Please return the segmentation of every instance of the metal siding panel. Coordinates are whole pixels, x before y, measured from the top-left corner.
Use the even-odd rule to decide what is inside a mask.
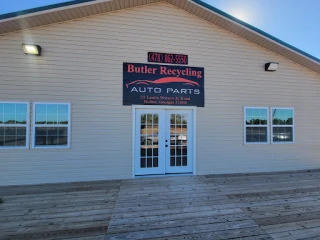
[[[87,15],[88,16],[93,14],[93,13],[90,6],[85,6],[82,8],[86,9]]]
[[[183,6],[182,4],[181,7],[183,10],[187,10],[188,6],[190,3],[188,1],[184,0],[183,2]]]
[[[55,12],[52,12],[47,15],[52,19],[52,23],[56,23],[59,22],[59,18],[60,17],[56,16]]]
[[[194,13],[194,15],[198,16],[199,17],[201,13],[201,9],[202,10],[200,7],[196,6],[195,9],[196,9]]]
[[[97,13],[100,14],[106,11],[104,9],[104,4],[102,3],[100,3],[95,5],[97,9]]]
[[[12,25],[8,22],[4,23],[3,24],[4,28],[6,32],[13,31],[14,29]]]
[[[264,40],[265,39],[260,38],[256,39],[255,43],[259,45],[263,46],[264,42]],[[251,34],[249,34],[249,37],[251,37]]]
[[[204,20],[209,21],[209,20],[211,16],[208,12],[205,12],[203,16]]]
[[[235,34],[236,34],[235,31],[236,33],[237,26],[233,24],[231,24],[229,28],[229,31]]]
[[[135,6],[139,5],[138,4],[138,0],[133,0],[134,7]]]
[[[192,5],[190,9],[190,13],[195,15],[195,14],[198,9],[198,7],[194,5]]]
[[[120,9],[124,9],[126,4],[125,5],[125,1],[124,0],[120,0],[122,1],[119,1]]]
[[[34,15],[33,20],[36,24],[36,26],[39,26],[46,25],[44,21],[42,20],[41,16],[35,16]]]
[[[174,5],[176,6],[177,4],[177,0],[171,0],[170,2]]]
[[[11,30],[9,31],[14,31],[19,30],[19,26],[13,21],[12,21],[8,22],[8,24],[9,28],[7,28]]]
[[[99,4],[100,7],[102,12],[108,12],[108,10],[105,3],[104,4],[103,2]]]
[[[106,2],[105,5],[106,8],[108,12],[112,11],[112,7],[110,2]]]
[[[89,10],[87,7],[83,6],[84,7],[80,7],[80,11],[81,11],[84,17],[88,16],[91,14],[87,11]]]
[[[82,12],[79,7],[74,9],[76,13],[78,18],[80,18],[84,17],[83,13]]]
[[[219,17],[215,19],[213,23],[216,25],[220,27],[221,25],[221,21],[222,23],[223,19]]]
[[[50,24],[54,22],[54,19],[52,18],[52,14],[45,14],[45,18],[50,22]]]
[[[221,28],[225,28],[227,26],[228,22],[227,20],[223,19],[223,21],[222,19],[220,23],[219,21],[219,25]]]
[[[58,11],[54,12],[55,17],[56,15],[57,21],[58,22],[65,21],[65,19],[63,18],[65,18],[61,13],[61,11]]]
[[[32,23],[30,23],[29,18],[26,18],[20,21],[21,30],[22,29],[31,28],[32,27]]]
[[[240,36],[240,32],[243,30],[237,26],[235,26],[235,29],[234,27],[233,31],[235,34]]]
[[[255,41],[256,41],[260,38],[256,36],[253,36],[252,39],[252,41],[247,39],[244,39],[253,43],[255,43]]]
[[[120,0],[114,0],[115,4],[115,10],[120,10],[121,9]]]
[[[44,24],[42,25],[46,25],[51,24],[51,23],[50,19],[46,17],[46,14],[43,14],[38,17],[39,18],[40,18],[42,23]]]
[[[124,2],[124,7],[126,8],[130,8],[131,6],[131,4],[130,3],[134,1],[130,1],[126,0]]]
[[[96,7],[100,4],[95,4],[93,5],[89,5],[90,9],[91,9],[92,15],[95,15],[99,13],[100,9],[101,8]]]
[[[61,13],[66,21],[74,19],[73,18],[73,17],[71,13],[72,10],[70,9],[66,10],[61,11]]]
[[[115,11],[116,9],[116,5],[114,1],[113,1],[111,2],[110,3],[111,11]]]
[[[27,19],[28,23],[29,21],[30,27],[34,27],[39,26],[39,24],[36,20],[35,17],[31,16],[33,17],[28,17]]]
[[[214,23],[212,22],[216,21],[217,17],[216,15],[210,14],[208,15],[211,15],[209,19],[209,22]]]
[[[177,0],[170,0],[170,3],[175,6],[177,5]]]
[[[74,19],[77,18],[78,18],[78,14],[76,10],[75,9],[71,9],[70,8],[69,13]]]
[[[129,1],[127,1],[128,7],[129,8],[131,8],[135,6],[135,1],[133,0]]]
[[[1,35],[2,34],[6,32],[6,31],[5,27],[3,26],[5,25],[0,25],[0,37]]]
[[[178,5],[179,8],[183,8],[185,4],[185,1],[183,0],[179,0]]]
[[[247,30],[244,30],[239,33],[242,34],[238,36],[241,36],[243,38],[247,39],[247,36],[251,33]]]
[[[233,24],[232,24],[229,22],[227,22],[224,28],[228,31],[230,31],[231,28]]]

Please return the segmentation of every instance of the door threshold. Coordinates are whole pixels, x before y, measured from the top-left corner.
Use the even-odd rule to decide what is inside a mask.
[[[152,178],[163,177],[178,176],[194,176],[194,174],[192,173],[169,173],[167,174],[158,174],[142,175],[135,175],[134,178]]]

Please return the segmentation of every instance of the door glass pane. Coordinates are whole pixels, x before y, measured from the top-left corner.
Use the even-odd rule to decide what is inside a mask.
[[[158,121],[159,115],[157,114],[142,114],[140,118],[140,167],[143,168],[153,168],[158,167]]]
[[[153,167],[158,167],[158,157],[154,157],[153,160]]]
[[[141,168],[145,168],[146,166],[146,158],[141,157],[140,160],[140,166]]]
[[[188,134],[187,131],[187,115],[185,114],[171,114],[170,119],[170,166],[188,166],[187,145]]]

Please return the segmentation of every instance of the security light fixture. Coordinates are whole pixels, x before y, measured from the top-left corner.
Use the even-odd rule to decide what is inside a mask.
[[[270,63],[266,63],[265,66],[265,71],[276,71],[277,67],[278,69],[279,63],[273,62],[268,62]]]
[[[41,54],[41,47],[39,45],[31,44],[22,44],[24,53],[27,54],[31,55],[35,55],[40,56]]]

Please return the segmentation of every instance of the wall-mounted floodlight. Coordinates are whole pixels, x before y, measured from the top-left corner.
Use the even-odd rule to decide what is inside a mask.
[[[276,71],[277,67],[278,69],[279,63],[273,62],[268,62],[270,63],[266,63],[265,66],[265,71]]]
[[[24,53],[27,54],[31,55],[35,55],[40,56],[41,54],[41,47],[39,45],[29,44],[22,44]]]

